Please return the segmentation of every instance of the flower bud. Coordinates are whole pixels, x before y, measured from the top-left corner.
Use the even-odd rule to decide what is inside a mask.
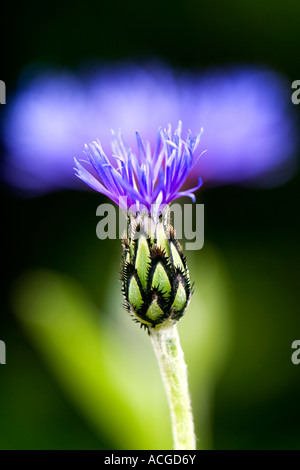
[[[176,322],[182,317],[192,295],[192,289],[185,257],[182,252],[181,246],[174,236],[174,229],[162,214],[156,223],[147,215],[139,214],[135,217],[130,217],[128,236],[123,238],[123,256],[121,270],[122,291],[125,299],[125,307],[130,313],[134,319],[147,329],[154,327],[168,321]]]

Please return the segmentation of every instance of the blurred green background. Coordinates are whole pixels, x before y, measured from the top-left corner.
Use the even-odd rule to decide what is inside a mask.
[[[0,338],[7,346],[7,365],[0,365],[0,449],[163,449],[171,447],[170,425],[166,401],[149,339],[123,312],[118,275],[121,248],[118,240],[99,241],[96,237],[96,207],[106,199],[100,195],[88,192],[64,191],[32,199],[20,199],[7,187],[2,188],[3,269]],[[195,283],[195,293],[186,316],[178,326],[189,370],[189,377],[199,448],[230,449],[300,449],[300,367],[291,362],[291,343],[300,337],[299,300],[299,173],[281,187],[269,189],[250,189],[234,186],[219,187],[198,193],[197,202],[205,204],[205,247],[198,252],[187,252],[191,275]],[[13,93],[20,71],[31,61],[75,67],[84,60],[114,60],[129,58],[157,57],[187,69],[234,63],[263,64],[283,73],[291,82],[300,78],[298,45],[300,40],[300,3],[295,1],[207,2],[193,0],[140,3],[116,1],[112,2],[54,2],[42,4],[32,1],[17,6],[7,5],[5,27],[7,45],[2,62],[1,79],[6,81],[8,96]]]

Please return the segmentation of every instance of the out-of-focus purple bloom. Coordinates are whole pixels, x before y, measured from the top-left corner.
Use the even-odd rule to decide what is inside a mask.
[[[145,146],[138,132],[136,132],[136,136],[138,152],[134,154],[125,142],[121,133],[116,136],[114,132],[112,136],[113,160],[115,165],[111,164],[104,152],[99,141],[85,146],[85,152],[88,160],[84,162],[90,165],[89,170],[75,158],[75,170],[78,177],[95,190],[107,196],[123,209],[128,210],[140,211],[141,207],[153,215],[159,215],[165,205],[182,196],[187,196],[195,200],[194,192],[201,186],[202,182],[200,177],[197,187],[184,191],[179,191],[200,156],[194,161],[194,153],[199,142],[201,134],[196,134],[193,138],[189,130],[186,141],[181,138],[182,124],[180,121],[173,135],[169,124],[167,131],[158,130],[155,148],[153,154],[149,142]],[[94,169],[96,177],[92,175]]]
[[[290,85],[273,71],[248,67],[189,74],[171,70],[165,66],[151,66],[143,68],[133,65],[122,65],[77,75],[59,72],[44,73],[24,84],[6,106],[6,114],[2,131],[2,136],[6,149],[3,172],[5,178],[11,185],[31,191],[44,192],[55,188],[82,187],[73,172],[73,156],[79,156],[85,142],[99,138],[105,153],[109,155],[111,151],[110,128],[121,129],[128,138],[127,144],[136,152],[136,143],[132,137],[137,128],[154,149],[156,131],[159,126],[165,127],[169,122],[175,128],[180,119],[193,133],[203,126],[202,146],[208,151],[193,169],[190,178],[197,182],[198,174],[202,176],[205,184],[256,184],[260,180],[264,186],[279,184],[293,174],[297,148],[295,112],[290,103]]]

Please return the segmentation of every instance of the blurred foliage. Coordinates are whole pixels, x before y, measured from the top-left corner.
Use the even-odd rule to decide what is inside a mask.
[[[23,201],[3,187],[2,225],[6,238],[2,250],[2,259],[8,258],[3,269],[0,339],[7,344],[7,365],[0,365],[0,449],[105,449],[170,447],[170,425],[162,386],[147,336],[122,311],[118,280],[119,259],[121,250],[119,241],[99,241],[95,234],[97,205],[105,199],[90,193],[63,192]],[[236,449],[300,449],[299,420],[300,367],[291,363],[291,343],[300,336],[299,304],[299,175],[282,187],[265,190],[232,187],[214,188],[199,195],[198,202],[205,203],[205,247],[198,252],[187,252],[191,275],[196,283],[195,294],[185,318],[179,323],[179,331],[188,366],[199,448]],[[267,64],[284,73],[291,81],[300,78],[298,54],[300,4],[296,0],[251,2],[217,1],[213,3],[191,0],[183,2],[84,2],[60,3],[52,1],[42,7],[34,0],[18,5],[18,15],[13,4],[6,5],[7,16],[14,18],[14,34],[8,31],[11,21],[3,21],[9,45],[4,52],[2,78],[7,82],[8,95],[12,92],[23,66],[34,61],[77,67],[83,60],[161,57],[177,65],[192,68],[236,62]]]
[[[149,339],[145,333],[136,331],[137,327],[121,309],[121,297],[118,283],[112,277],[111,286],[106,290],[108,310],[112,315],[104,318],[89,301],[79,285],[66,277],[50,271],[35,271],[22,276],[13,294],[14,308],[27,333],[43,356],[65,391],[97,430],[108,438],[119,449],[171,449],[172,445],[167,403]],[[187,319],[181,328],[182,338],[191,377],[190,384],[198,419],[200,447],[209,445],[210,438],[209,431],[211,427],[208,412],[210,408],[210,392],[227,356],[230,327],[226,291],[223,286],[225,279],[216,256],[209,251],[203,258],[204,268],[199,274],[197,281],[201,287],[202,297],[198,291],[191,303]],[[213,292],[217,286],[219,294],[218,298],[214,298]],[[99,268],[99,282],[104,270]]]
[[[8,286],[12,305],[20,326],[16,324],[10,314],[3,317],[1,338],[7,343],[7,366],[1,366],[0,399],[5,411],[1,416],[0,448],[170,448],[170,426],[167,405],[157,367],[147,334],[131,321],[123,310],[118,275],[121,249],[119,240],[98,240],[95,233],[97,205],[105,199],[93,193],[67,192],[31,200],[11,199],[12,214],[18,214],[11,222],[7,235],[15,241]],[[186,253],[192,278],[195,282],[195,292],[186,315],[179,323],[179,331],[189,370],[189,377],[199,448],[298,448],[299,434],[296,424],[299,417],[296,400],[299,389],[299,371],[291,362],[291,344],[299,332],[297,260],[300,254],[292,207],[282,214],[283,226],[278,220],[279,200],[284,207],[297,183],[292,181],[287,187],[269,190],[252,190],[233,188],[214,189],[198,196],[198,202],[205,202],[205,244],[203,250]],[[17,265],[23,274],[16,279]]]

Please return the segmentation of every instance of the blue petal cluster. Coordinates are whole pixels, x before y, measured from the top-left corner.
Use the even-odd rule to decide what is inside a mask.
[[[86,145],[85,152],[88,160],[82,162],[90,165],[89,170],[75,158],[75,172],[78,177],[95,190],[107,196],[123,209],[134,211],[146,210],[152,214],[154,207],[156,215],[160,213],[165,205],[182,196],[188,196],[195,202],[194,192],[203,184],[200,177],[197,186],[184,191],[180,191],[187,177],[202,154],[194,159],[194,153],[199,143],[202,131],[194,136],[189,131],[186,140],[181,138],[182,124],[180,121],[173,134],[170,124],[166,130],[158,129],[155,148],[152,154],[149,142],[144,145],[140,135],[136,131],[137,154],[133,153],[124,140],[120,131],[117,135],[112,131],[112,142],[113,156],[109,159],[105,154],[99,141]]]

